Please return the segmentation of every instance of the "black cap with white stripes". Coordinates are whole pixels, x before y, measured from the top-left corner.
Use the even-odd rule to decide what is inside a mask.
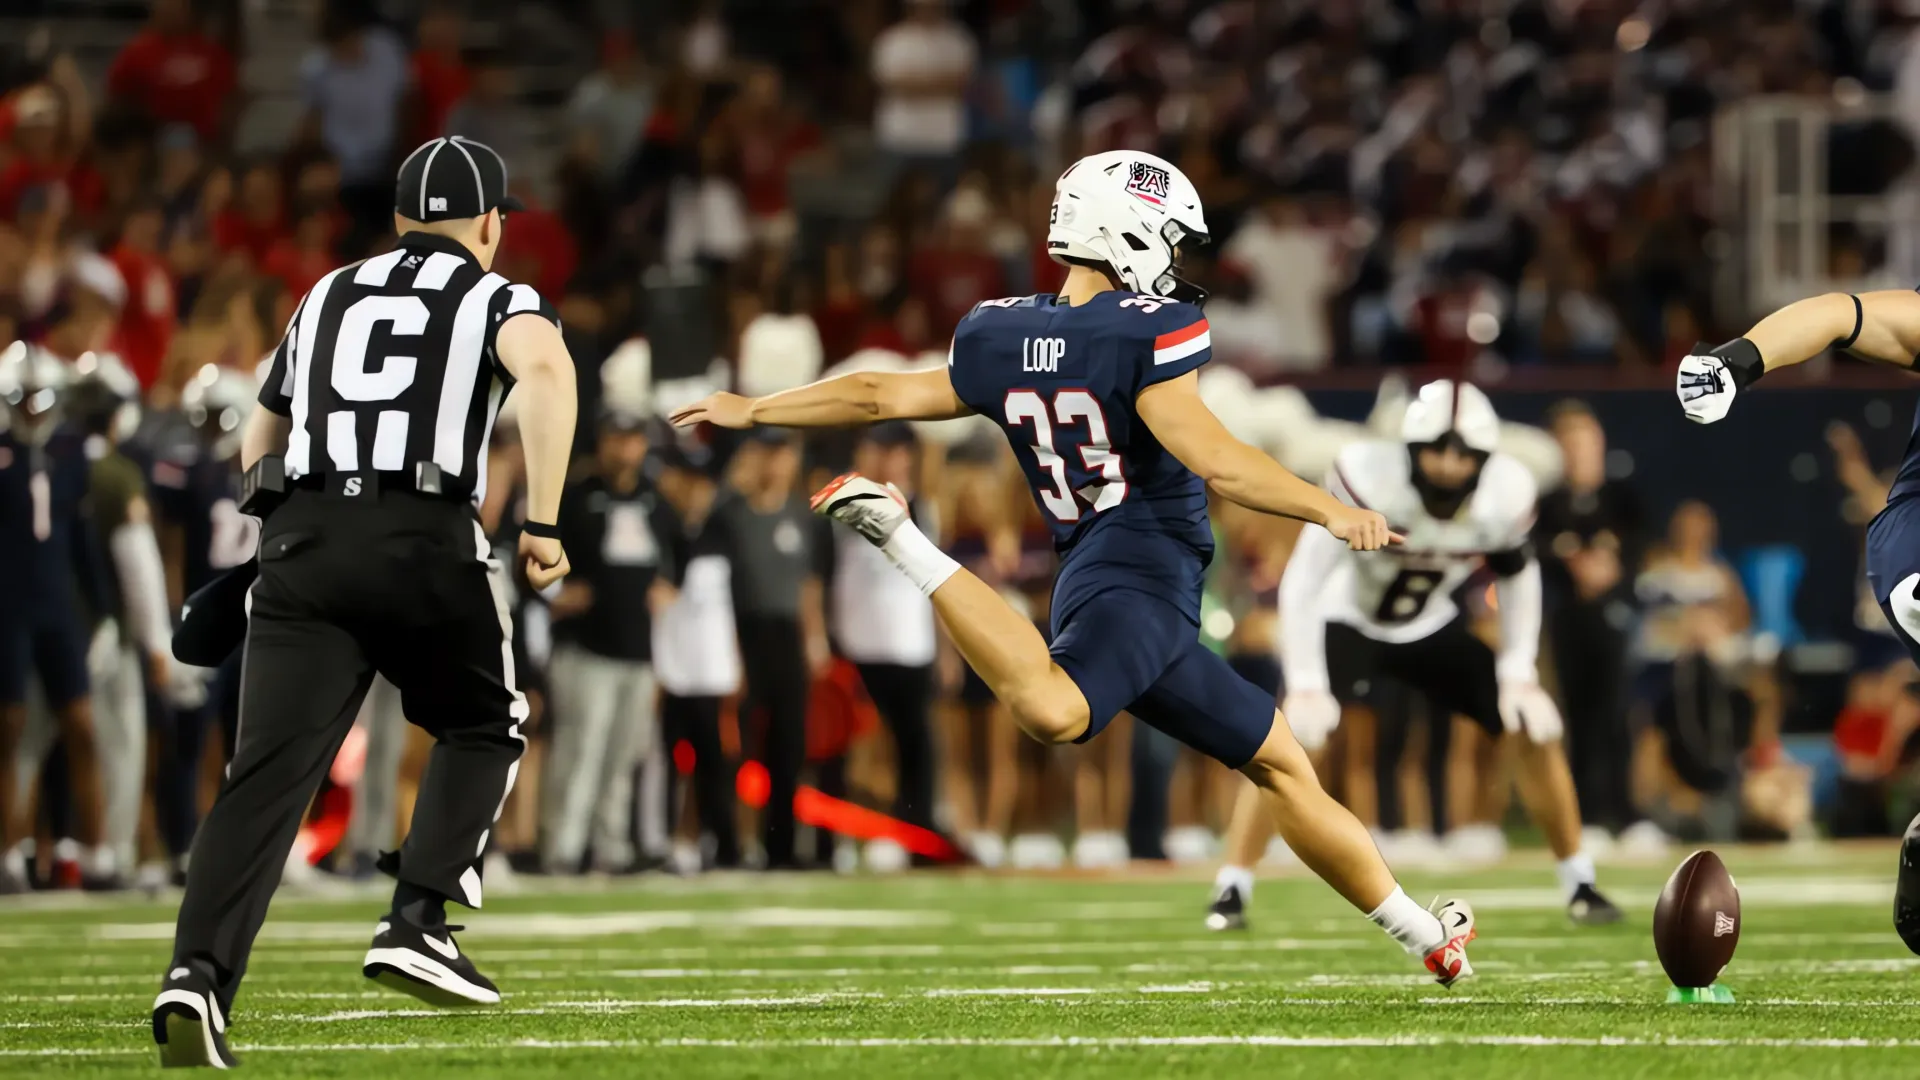
[[[458,136],[434,139],[415,149],[401,165],[396,186],[396,212],[409,219],[426,222],[478,217],[497,207],[503,211],[524,210],[522,202],[507,193],[507,171],[504,161],[490,146]]]

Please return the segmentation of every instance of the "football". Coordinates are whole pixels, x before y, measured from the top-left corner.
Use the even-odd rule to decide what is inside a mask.
[[[1711,986],[1734,954],[1740,932],[1740,903],[1736,884],[1717,854],[1704,850],[1690,855],[1672,874],[1659,897],[1654,917],[1654,947],[1665,973],[1677,988],[1702,988]]]

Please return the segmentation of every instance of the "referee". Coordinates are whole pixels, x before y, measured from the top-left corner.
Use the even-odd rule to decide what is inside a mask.
[[[195,841],[170,964],[151,1018],[163,1065],[230,1066],[225,1020],[300,821],[378,672],[400,691],[405,715],[436,738],[404,845],[379,863],[398,880],[390,912],[379,921],[362,970],[367,977],[436,1005],[495,1004],[499,992],[460,952],[445,921],[444,904],[482,905],[481,856],[519,765],[528,704],[516,688],[504,568],[492,559],[474,507],[484,495],[487,439],[504,397],[516,389],[527,472],[527,522],[518,548],[532,586],[545,587],[569,571],[555,528],[575,421],[575,375],[553,310],[533,289],[490,273],[508,212],[521,206],[506,193],[506,166],[489,146],[455,137],[425,143],[401,165],[396,194],[398,249],[327,274],[304,297],[272,359],[243,443],[249,479],[268,489],[283,467],[285,499],[265,513],[256,579],[249,590],[237,747],[220,794]]]

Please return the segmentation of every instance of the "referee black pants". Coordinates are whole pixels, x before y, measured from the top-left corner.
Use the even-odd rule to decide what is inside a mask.
[[[796,866],[794,798],[806,754],[806,721],[811,689],[801,628],[797,617],[765,616],[735,612],[746,685],[747,715],[756,723],[761,757],[769,775],[769,798],[763,812],[763,842],[769,867],[778,868]]]
[[[487,546],[471,506],[405,492],[343,498],[300,490],[268,518],[263,529],[260,575],[248,596],[250,616],[243,661],[235,751],[219,795],[195,839],[176,934],[174,964],[199,958],[213,962],[229,1006],[307,806],[353,723],[376,670],[400,689],[405,716],[437,739],[417,795],[410,832],[400,852],[383,863],[397,878],[471,907],[481,906],[480,856],[516,773],[525,741],[519,730],[528,708],[515,686],[503,568],[489,563]]]
[[[1566,746],[1583,822],[1617,831],[1639,820],[1630,795],[1633,744],[1624,692],[1628,677],[1628,642],[1626,634],[1608,619],[1605,601],[1568,602],[1550,614],[1549,633],[1566,721]]]

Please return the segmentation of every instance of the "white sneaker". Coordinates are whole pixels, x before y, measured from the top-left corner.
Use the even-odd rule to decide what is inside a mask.
[[[1262,867],[1284,868],[1300,865],[1300,860],[1283,838],[1276,835],[1268,843],[1261,862]]]
[[[1654,821],[1641,820],[1623,830],[1618,838],[1616,852],[1626,858],[1651,860],[1666,856],[1672,840]]]
[[[906,498],[893,484],[882,485],[857,473],[849,472],[836,478],[812,496],[810,503],[812,510],[849,526],[876,546],[883,545],[899,527],[910,519]]]
[[[1122,834],[1105,829],[1081,834],[1076,838],[1072,850],[1072,862],[1076,867],[1084,869],[1109,869],[1125,867],[1130,862],[1130,848]]]
[[[1471,977],[1473,973],[1466,951],[1467,944],[1476,938],[1475,918],[1471,907],[1463,900],[1453,899],[1446,902],[1433,912],[1441,922],[1446,938],[1442,945],[1429,953],[1424,960],[1425,965],[1443,987],[1450,987],[1460,980]]]
[[[1416,868],[1436,867],[1446,863],[1446,853],[1437,839],[1428,831],[1416,829],[1400,829],[1389,835],[1389,844],[1394,860],[1393,865]]]
[[[1218,843],[1211,831],[1198,825],[1176,827],[1168,831],[1163,840],[1163,847],[1169,860],[1178,865],[1213,862],[1217,857]]]
[[[1061,868],[1066,862],[1066,850],[1060,840],[1052,834],[1028,833],[1014,837],[1008,849],[1008,863],[1012,868],[1026,870],[1052,870]]]
[[[1003,865],[1007,858],[1007,845],[1005,840],[996,833],[982,831],[968,834],[963,845],[981,867],[993,870]]]
[[[910,866],[910,854],[895,840],[880,838],[868,842],[865,846],[863,854],[865,867],[871,872],[888,874],[901,872]]]
[[[493,895],[512,895],[523,891],[523,883],[504,852],[494,851],[484,856],[482,863],[482,876],[486,892]]]
[[[1589,824],[1583,827],[1581,834],[1581,850],[1597,861],[1604,860],[1614,855],[1615,842],[1613,837],[1604,827]]]
[[[1450,831],[1445,838],[1444,847],[1446,856],[1457,863],[1468,865],[1491,865],[1503,859],[1507,853],[1507,843],[1503,832],[1496,825],[1481,823],[1460,826]]]

